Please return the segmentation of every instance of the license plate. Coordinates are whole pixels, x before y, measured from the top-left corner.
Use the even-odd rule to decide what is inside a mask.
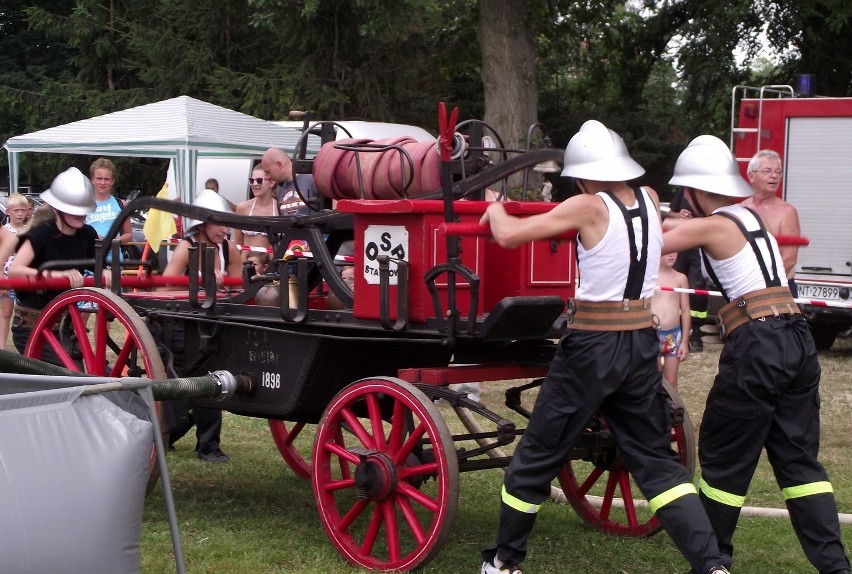
[[[841,287],[828,285],[806,285],[799,284],[798,286],[799,296],[806,298],[832,300],[836,300],[840,298],[839,292]]]

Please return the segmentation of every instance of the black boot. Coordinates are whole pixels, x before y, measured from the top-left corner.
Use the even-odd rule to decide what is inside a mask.
[[[690,330],[689,341],[689,349],[690,353],[696,353],[703,352],[704,349],[702,340],[701,339],[701,333],[700,328],[696,326]]]

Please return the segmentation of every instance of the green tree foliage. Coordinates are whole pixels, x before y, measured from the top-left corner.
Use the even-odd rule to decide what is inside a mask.
[[[356,118],[417,124],[435,130],[437,102],[442,99],[461,106],[468,114],[483,110],[475,29],[471,27],[475,2],[468,0],[444,3],[407,1],[395,3],[349,0],[264,1],[216,0],[200,3],[189,0],[76,0],[71,7],[61,1],[11,5],[3,31],[10,44],[27,41],[27,34],[42,38],[57,69],[36,72],[19,58],[0,79],[0,108],[20,114],[3,126],[2,138],[184,94],[266,119],[285,119],[291,109],[310,110],[315,118],[340,120]],[[24,155],[21,168],[43,182],[69,163],[84,168],[92,158]],[[118,163],[125,182],[136,181],[152,170],[143,187],[156,190],[162,177],[162,161],[152,166],[134,159]]]
[[[767,36],[773,47],[784,55],[782,63],[779,67],[777,80],[786,83],[794,74],[805,73],[815,74],[817,81],[817,93],[827,96],[852,96],[852,10],[852,4],[844,0],[784,0],[773,2],[765,2],[761,12],[764,21],[768,22]]]
[[[33,109],[37,94],[46,83],[54,81],[72,81],[74,76],[67,71],[67,61],[73,57],[73,51],[63,43],[53,43],[43,34],[29,27],[25,8],[44,6],[58,11],[65,10],[65,3],[60,1],[43,1],[39,2],[12,0],[7,0],[0,12],[0,111],[0,137],[3,141],[14,135],[30,131],[37,116]],[[38,181],[38,176],[24,166],[21,182]],[[4,174],[7,168],[5,154],[0,155],[0,167]]]
[[[683,140],[680,115],[672,112],[678,108],[679,95],[673,86],[675,77],[667,45],[689,17],[683,3],[663,3],[641,12],[634,6],[625,6],[624,2],[602,0],[583,2],[560,2],[558,17],[550,19],[538,33],[542,49],[540,119],[550,127],[555,145],[565,145],[572,134],[588,119],[598,119],[624,137],[632,154],[647,170],[641,181],[664,192],[671,167]]]
[[[411,123],[436,131],[436,105],[441,100],[460,107],[462,119],[485,117],[486,103],[503,99],[499,80],[484,86],[480,38],[480,11],[495,7],[489,0],[462,0],[377,2],[370,0],[92,0],[7,0],[0,12],[0,139],[183,94],[266,119],[284,119],[290,110],[308,110],[321,119],[365,119]],[[649,170],[645,181],[663,193],[676,154],[688,140],[702,132],[727,136],[732,85],[743,83],[792,83],[794,73],[815,73],[820,94],[847,95],[852,91],[852,48],[849,44],[851,4],[838,0],[721,0],[631,0],[526,0],[512,30],[528,32],[535,53],[528,58],[539,74],[528,93],[555,146],[562,147],[586,119],[598,118],[623,135],[633,155]],[[138,186],[149,193],[159,188],[164,164],[134,159],[119,161],[120,193]],[[92,158],[23,154],[23,178],[45,183],[69,163],[84,168]],[[782,57],[777,64],[752,73],[763,32]],[[505,133],[506,141],[521,141],[526,134]],[[521,132],[511,121],[499,129]],[[746,63],[737,62],[735,50]]]

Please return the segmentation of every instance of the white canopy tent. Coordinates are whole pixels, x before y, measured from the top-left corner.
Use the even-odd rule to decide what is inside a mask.
[[[11,191],[18,188],[18,154],[25,152],[168,158],[175,169],[175,190],[170,186],[170,195],[188,203],[198,191],[196,179],[198,158],[259,158],[268,147],[279,147],[292,154],[301,133],[298,129],[286,127],[185,96],[175,98],[87,119],[11,138],[3,145],[8,153]],[[317,149],[308,149],[309,156],[315,154]]]

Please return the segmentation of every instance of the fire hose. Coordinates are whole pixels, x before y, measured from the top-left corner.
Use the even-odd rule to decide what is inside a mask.
[[[36,276],[16,277],[0,280],[0,289],[13,289],[22,291],[46,289],[51,290],[66,290],[70,288],[70,280],[65,277],[52,277],[48,278],[41,275]],[[189,279],[186,275],[165,277],[158,275],[121,275],[121,288],[132,289],[142,289],[162,287],[185,287],[189,285]],[[242,277],[230,277],[226,276],[222,278],[224,287],[243,287]],[[83,287],[95,287],[95,281],[93,277],[83,277]]]
[[[471,236],[492,237],[490,226],[477,223],[467,222],[460,223],[442,223],[440,227],[447,235],[454,236]],[[775,238],[779,246],[805,246],[809,245],[809,239],[801,236],[776,235]],[[577,231],[571,230],[552,238],[558,240],[568,240],[576,238]]]
[[[745,506],[741,510],[741,514],[747,516],[778,517],[790,518],[787,510],[782,508],[769,508]],[[460,406],[453,409],[470,432],[477,434],[484,434],[485,430],[468,409]],[[550,498],[555,502],[564,504],[569,503],[563,490],[555,486],[550,487]],[[587,500],[593,505],[599,508],[604,504],[604,497],[586,495]],[[489,456],[496,458],[503,458],[509,455],[499,447],[489,450]],[[852,524],[852,514],[844,513],[838,513],[839,519],[842,524]],[[610,502],[613,507],[624,508],[624,500],[614,497]],[[648,502],[644,500],[634,499],[633,504],[638,507],[647,507]],[[476,441],[479,446],[487,446],[488,442],[485,438]]]
[[[211,398],[222,400],[235,395],[244,395],[252,392],[253,386],[251,378],[245,375],[235,375],[228,371],[213,371],[204,376],[156,380],[133,377],[104,377],[90,376],[5,350],[0,350],[0,373],[14,374],[13,380],[24,380],[34,378],[41,382],[76,385],[87,385],[83,394],[92,394],[107,391],[138,389],[140,385],[150,386],[155,400],[175,400],[201,398]]]

